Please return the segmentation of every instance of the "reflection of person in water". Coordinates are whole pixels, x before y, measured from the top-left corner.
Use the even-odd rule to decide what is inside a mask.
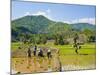
[[[28,48],[28,53],[27,51],[28,54],[29,59],[31,56],[31,52],[30,48]]]
[[[27,69],[31,69],[30,68],[32,64],[32,60],[33,59],[29,58],[27,60],[27,66],[26,64],[27,68]]]

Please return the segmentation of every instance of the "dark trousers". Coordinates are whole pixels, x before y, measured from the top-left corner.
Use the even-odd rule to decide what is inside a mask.
[[[34,56],[36,56],[36,51],[32,52],[34,53]]]
[[[48,58],[52,57],[51,56],[51,52],[48,52],[47,55]]]
[[[31,53],[28,53],[28,57],[31,57]]]
[[[39,52],[38,55],[40,57],[44,57],[43,53],[41,52]]]
[[[78,49],[75,49],[75,51],[78,55]]]

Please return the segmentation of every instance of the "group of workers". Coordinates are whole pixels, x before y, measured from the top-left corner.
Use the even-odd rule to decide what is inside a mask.
[[[33,54],[34,56],[38,55],[40,57],[44,57],[44,54],[42,48],[37,49],[37,48],[36,44],[33,49]],[[32,56],[32,52],[31,48],[28,48],[27,55],[28,53],[28,57],[31,57]],[[47,57],[50,58],[51,58],[52,54],[51,56],[51,50],[49,48],[47,51]],[[38,52],[37,53],[37,51],[38,51]]]

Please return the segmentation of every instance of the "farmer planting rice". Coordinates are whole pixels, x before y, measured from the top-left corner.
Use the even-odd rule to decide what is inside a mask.
[[[27,53],[28,53],[28,57],[31,58],[31,51],[29,47]]]
[[[37,46],[35,44],[34,51],[33,52],[34,56],[36,56]]]
[[[42,49],[40,48],[39,52],[38,53],[39,58],[40,57],[44,57]]]
[[[49,48],[47,54],[48,59],[51,58],[51,50]]]

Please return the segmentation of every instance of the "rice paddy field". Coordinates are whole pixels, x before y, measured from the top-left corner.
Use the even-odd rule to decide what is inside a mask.
[[[78,50],[79,54],[76,54],[75,52],[75,48],[74,50],[73,45],[54,45],[53,43],[49,42],[46,44],[45,45],[41,44],[36,46],[43,48],[44,53],[45,57],[32,56],[31,58],[28,58],[26,53],[28,45],[22,45],[22,44],[18,42],[19,43],[12,43],[11,49],[12,57],[11,59],[12,63],[11,61],[12,74],[19,73],[31,73],[46,72],[64,71],[77,70],[95,69],[96,67],[96,50],[95,43],[87,43],[83,45],[81,45],[81,49]],[[51,49],[52,57],[51,59],[48,59],[46,55],[46,47],[47,49],[49,48]],[[20,49],[18,49],[19,46],[23,47]]]

